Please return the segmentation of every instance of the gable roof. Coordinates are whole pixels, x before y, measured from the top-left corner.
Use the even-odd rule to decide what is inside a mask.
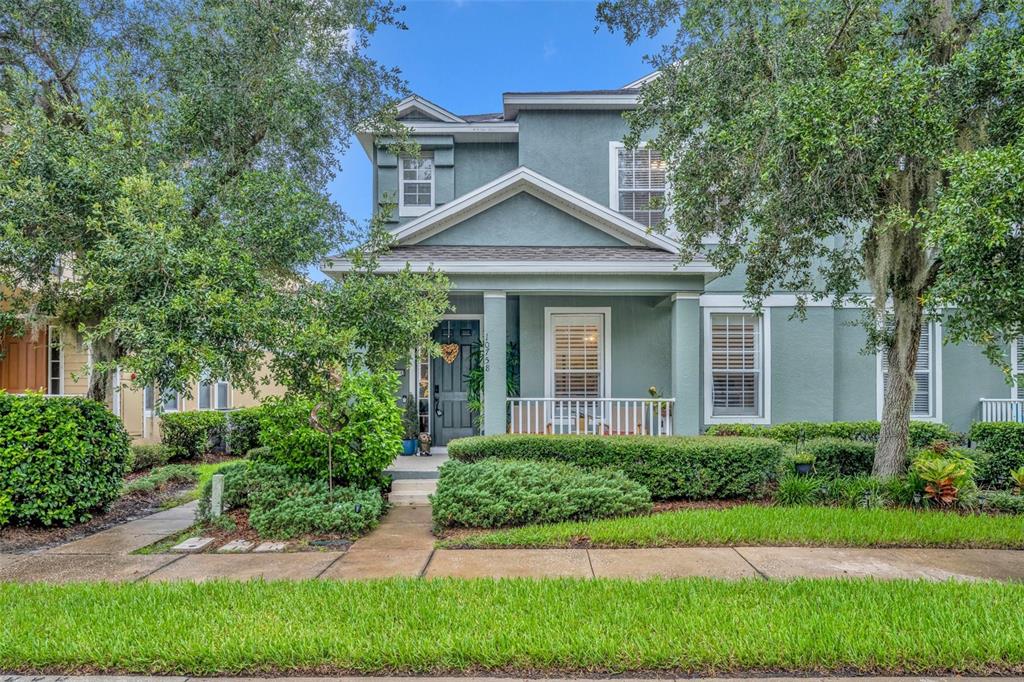
[[[399,119],[400,118],[413,112],[418,112],[430,119],[440,122],[451,123],[466,123],[466,120],[424,98],[414,94],[403,99],[397,106]]]
[[[393,232],[398,245],[415,244],[498,204],[505,200],[522,192],[526,192],[538,199],[559,209],[587,224],[619,239],[626,245],[650,247],[674,254],[679,252],[677,244],[668,237],[650,232],[642,225],[524,166],[520,166],[488,183],[401,226]]]

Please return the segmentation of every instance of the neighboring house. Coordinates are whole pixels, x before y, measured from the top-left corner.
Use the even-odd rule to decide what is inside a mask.
[[[865,341],[858,310],[811,303],[804,322],[792,318],[795,296],[784,292],[768,297],[761,317],[744,307],[742,273],[722,277],[703,259],[680,264],[674,240],[647,230],[662,217],[648,202],[666,191],[664,161],[644,147],[631,151],[620,144],[627,128],[621,114],[635,105],[640,81],[615,90],[505,93],[501,113],[459,116],[416,95],[400,102],[400,115],[423,150],[419,158],[398,158],[385,148],[387,142],[364,133],[359,139],[374,168],[373,192],[376,205],[397,204],[390,219],[396,247],[380,260],[380,271],[440,269],[451,278],[453,310],[433,333],[446,350],[441,358],[415,360],[407,372],[407,391],[418,397],[422,425],[439,445],[481,429],[467,406],[468,379],[475,344],[485,338],[483,432],[692,434],[719,422],[766,423],[874,419],[879,416],[885,369],[878,356],[861,354]],[[930,323],[921,341],[914,419],[944,421],[960,431],[981,417],[1015,418],[1021,405],[998,369],[988,363],[977,347],[943,345],[941,324]],[[506,345],[518,363],[518,396],[506,395]],[[324,262],[323,272],[340,279],[350,266],[341,258]]]
[[[55,326],[16,338],[8,339],[0,346],[0,390],[12,393],[36,391],[50,395],[84,396],[88,386],[89,351],[77,336],[62,340]],[[282,390],[275,386],[262,388],[259,398],[222,381],[198,381],[190,398],[176,392],[165,392],[162,396],[150,388],[140,389],[132,387],[130,378],[119,375],[115,379],[116,388],[107,405],[122,419],[129,434],[137,442],[159,441],[160,435],[160,415],[164,413],[198,410],[226,410],[257,405],[262,397],[281,394]]]

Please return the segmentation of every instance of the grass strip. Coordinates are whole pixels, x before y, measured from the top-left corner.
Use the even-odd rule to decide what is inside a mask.
[[[818,580],[726,582],[703,579],[635,581],[597,580],[391,580],[362,582],[230,582],[147,584],[0,585],[0,669],[12,672],[72,671],[205,675],[221,673],[416,673],[524,671],[604,672],[671,671],[699,674],[747,671],[969,673],[1024,672],[1024,586],[994,583],[929,583],[916,581]]]
[[[597,547],[666,547],[670,546],[783,545],[857,547],[1024,548],[1024,516],[969,515],[901,509],[855,509],[814,506],[776,507],[743,505],[719,510],[686,510],[604,520],[527,526],[468,536],[441,543],[445,546],[492,548],[519,547],[560,547],[586,545]]]

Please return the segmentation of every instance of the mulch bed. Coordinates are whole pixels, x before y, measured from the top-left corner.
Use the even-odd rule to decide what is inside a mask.
[[[14,526],[0,529],[0,553],[22,553],[49,548],[88,536],[107,529],[160,511],[163,504],[189,491],[195,486],[192,482],[167,486],[150,494],[135,494],[123,496],[112,503],[107,510],[96,514],[88,521],[68,527],[30,527]]]

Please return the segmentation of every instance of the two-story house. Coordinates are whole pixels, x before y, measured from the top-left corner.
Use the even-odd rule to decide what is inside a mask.
[[[885,369],[878,356],[863,354],[865,332],[854,324],[861,311],[812,302],[804,321],[793,318],[795,297],[782,291],[768,298],[761,316],[744,307],[742,272],[723,277],[702,258],[681,264],[673,238],[648,231],[662,216],[650,207],[650,197],[666,193],[664,161],[647,148],[628,150],[620,143],[628,129],[621,113],[635,106],[642,79],[615,90],[504,93],[501,112],[459,116],[417,95],[400,102],[400,117],[422,149],[419,158],[397,157],[386,150],[387,141],[363,134],[359,139],[374,168],[373,195],[377,205],[395,204],[390,220],[397,246],[380,261],[380,271],[440,269],[450,277],[453,309],[433,333],[445,352],[438,359],[413,358],[407,373],[407,391],[418,398],[422,425],[439,445],[471,433],[694,434],[713,423],[859,420],[879,417]],[[946,422],[961,431],[977,418],[1007,418],[1020,413],[1019,397],[976,347],[943,344],[941,323],[928,324],[920,345],[914,418]],[[467,403],[467,378],[479,340],[484,339],[484,412],[479,426]],[[349,265],[342,258],[325,263],[324,272],[341,278]],[[518,395],[507,395],[506,360],[513,364]]]

